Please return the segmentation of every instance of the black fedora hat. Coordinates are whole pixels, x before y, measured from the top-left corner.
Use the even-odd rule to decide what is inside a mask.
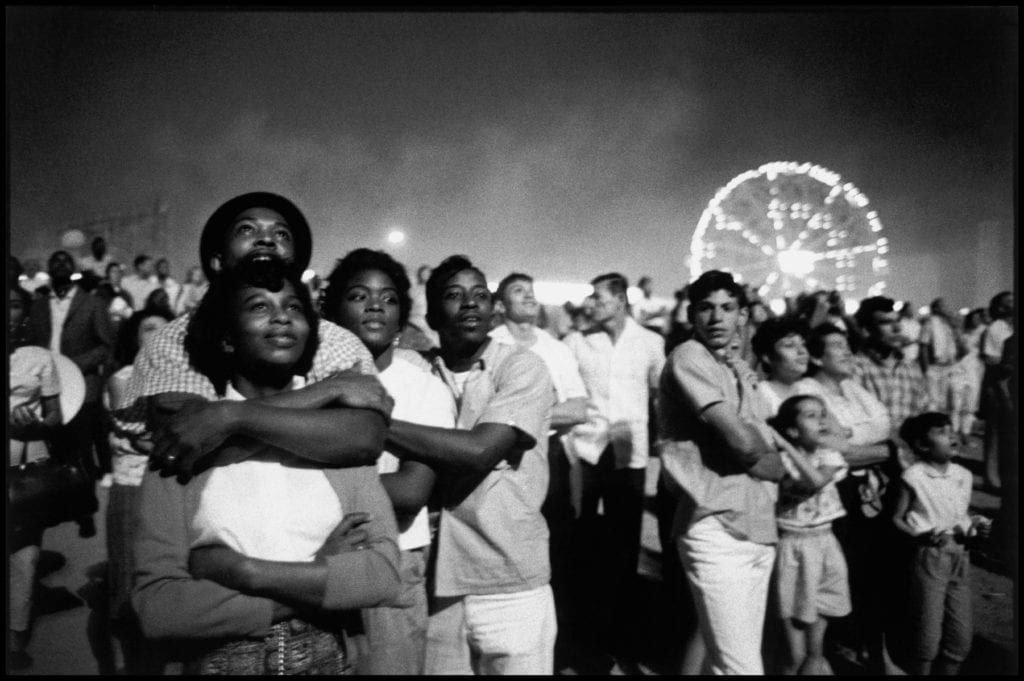
[[[201,235],[200,248],[200,259],[203,270],[208,280],[215,278],[217,274],[210,265],[211,258],[222,251],[227,230],[240,213],[250,208],[259,207],[270,209],[280,214],[284,218],[291,230],[294,244],[294,266],[301,271],[307,268],[311,258],[312,239],[310,229],[305,217],[295,204],[280,195],[268,192],[251,192],[233,198],[218,207],[206,222]]]

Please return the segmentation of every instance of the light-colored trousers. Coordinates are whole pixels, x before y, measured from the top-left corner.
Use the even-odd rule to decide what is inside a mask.
[[[677,548],[689,582],[697,611],[699,628],[707,650],[704,673],[720,674],[764,675],[764,668],[761,648],[769,585],[776,553],[775,547],[737,539],[727,532],[716,516],[708,516],[693,524],[683,536],[677,537]]]
[[[427,629],[426,675],[554,675],[554,647],[557,628],[553,596],[549,584],[539,588],[521,592],[441,598],[436,599],[436,612],[430,616]]]

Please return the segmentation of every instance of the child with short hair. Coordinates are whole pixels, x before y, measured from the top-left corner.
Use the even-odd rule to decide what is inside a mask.
[[[903,484],[893,520],[898,529],[914,538],[916,543],[913,554],[910,590],[911,674],[955,675],[969,652],[972,641],[970,563],[965,544],[968,538],[977,535],[988,536],[991,522],[981,516],[968,516],[973,481],[972,474],[964,467],[952,462],[958,446],[949,417],[941,413],[929,412],[908,418],[901,427],[899,435],[913,450],[919,459],[902,473]]]
[[[776,514],[779,533],[774,581],[775,595],[785,628],[788,660],[781,673],[807,675],[831,675],[833,671],[824,656],[823,645],[827,624],[826,617],[843,617],[851,611],[847,564],[839,544],[832,531],[832,522],[846,514],[835,483],[846,475],[848,466],[840,452],[821,446],[828,434],[826,406],[818,396],[796,395],[782,402],[777,415],[769,422],[785,439],[785,460],[788,473],[780,482]]]

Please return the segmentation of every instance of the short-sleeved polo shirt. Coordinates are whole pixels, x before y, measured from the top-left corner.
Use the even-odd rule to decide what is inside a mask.
[[[542,360],[529,350],[489,341],[482,355],[472,367],[461,391],[456,387],[455,378],[439,356],[433,358],[433,370],[449,387],[455,397],[458,411],[456,428],[469,430],[481,423],[496,423],[515,427],[523,455],[518,461],[501,460],[464,499],[442,509],[439,528],[435,592],[439,596],[454,596],[520,592],[544,586],[550,581],[548,528],[540,510],[548,488],[547,437],[555,395],[550,376]]]
[[[723,402],[736,408],[741,418],[759,429],[767,441],[771,442],[766,419],[769,415],[763,399],[756,389],[756,375],[742,359],[734,359],[732,367],[696,340],[689,340],[673,350],[662,374],[659,388],[658,411],[662,464],[666,472],[691,502],[683,508],[692,508],[686,527],[709,515],[716,515],[729,533],[738,538],[764,544],[776,543],[777,539],[775,512],[777,484],[751,477],[743,466],[723,451],[724,445],[701,416],[708,407]]]

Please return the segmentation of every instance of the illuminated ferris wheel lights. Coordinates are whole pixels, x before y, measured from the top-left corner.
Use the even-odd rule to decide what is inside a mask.
[[[779,268],[783,273],[791,276],[804,277],[813,271],[816,258],[815,254],[809,251],[799,250],[787,250],[778,253]]]

